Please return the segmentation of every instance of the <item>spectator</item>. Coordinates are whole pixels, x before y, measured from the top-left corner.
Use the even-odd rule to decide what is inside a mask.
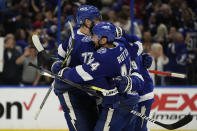
[[[24,29],[21,28],[17,30],[16,35],[16,48],[20,51],[21,55],[24,51],[24,48],[28,46],[28,43],[26,41],[26,33]]]
[[[171,26],[173,27],[170,27],[169,33],[167,39],[167,43],[171,43],[172,42],[172,38],[177,31],[175,27]]]
[[[2,10],[2,12],[6,10],[5,2],[2,0],[0,0],[0,13]]]
[[[144,32],[143,39],[143,46],[144,52],[149,53],[151,49],[152,39],[151,33],[148,31],[146,32]]]
[[[143,39],[144,48],[146,52],[150,52],[152,42],[158,42],[163,45],[164,54],[170,55],[168,44],[172,46],[172,43],[174,43],[174,37],[177,31],[177,30],[182,33],[185,39],[184,41],[186,48],[188,58],[186,68],[187,66],[188,78],[188,84],[197,84],[197,37],[197,26],[196,17],[197,11],[196,4],[196,0],[141,0],[135,1],[134,10],[134,15],[135,19],[134,24],[134,34]],[[23,55],[24,49],[27,45],[32,44],[32,38],[31,40],[32,33],[37,32],[39,35],[43,44],[48,51],[53,55],[55,55],[53,51],[57,48],[56,42],[58,21],[57,16],[57,1],[51,0],[0,0],[0,36],[7,37],[5,38],[12,37],[11,35],[5,36],[10,33],[17,35],[16,36],[16,46],[14,49],[20,50]],[[72,19],[73,28],[75,26],[76,18],[75,20],[76,11],[77,7],[84,4],[89,4],[96,5],[100,10],[103,15],[103,21],[110,21],[115,24],[123,28],[128,33],[130,33],[131,27],[131,21],[130,17],[131,13],[129,0],[98,0],[94,1],[90,0],[78,0],[80,1],[63,0],[61,4],[62,8],[61,13],[64,15],[61,15],[61,41],[64,41],[70,32],[69,24],[65,24],[65,19]],[[168,30],[169,34],[167,35]],[[178,59],[178,55],[176,58]]]
[[[29,66],[28,64],[31,63],[35,64],[36,65],[37,65],[36,50],[33,46],[29,46],[31,47],[27,47],[24,52],[23,55],[21,55],[18,59],[17,57],[16,64],[19,65],[23,65],[22,78],[22,84],[27,85],[31,85],[35,86],[38,85],[40,77],[40,75],[38,71],[34,68]]]
[[[17,49],[16,51],[15,44],[15,40],[13,34],[7,34],[5,38],[5,42],[4,49],[5,47],[4,54],[4,62],[3,60],[4,64],[2,76],[4,77],[1,80],[1,84],[6,85],[18,85],[20,81],[21,77],[20,79],[21,73],[21,66],[19,66],[16,64],[16,60],[20,55],[19,51]]]
[[[111,10],[106,14],[108,14],[109,20],[109,22],[114,23],[116,22],[116,16],[115,11]]]
[[[0,0],[0,21],[1,19],[0,24],[4,21],[2,21],[3,17],[2,19],[3,15],[3,11],[4,13],[6,9],[5,2],[2,0]]]
[[[55,24],[53,20],[53,15],[51,10],[47,10],[45,13],[44,26],[45,28],[49,28],[53,25]]]
[[[187,56],[186,44],[184,42],[183,35],[181,33],[177,32],[176,32],[173,37],[173,42],[168,44],[167,53],[167,55],[169,59],[169,61],[165,68],[165,70],[171,72],[175,72],[179,73],[186,74],[186,70]],[[185,85],[187,83],[186,80],[181,79],[177,78],[174,78],[166,77],[166,80],[167,84],[172,85]]]
[[[159,43],[153,43],[151,46],[151,51],[150,53],[153,58],[153,62],[150,68],[152,70],[163,71],[164,64],[165,65],[167,64],[169,60],[168,57],[167,58],[164,54],[162,45]],[[157,85],[164,85],[164,78],[161,76],[160,76],[153,74],[149,74],[152,76],[154,84]]]
[[[39,0],[31,0],[31,10],[35,12],[40,12],[42,8],[43,2]]]
[[[6,11],[3,18],[4,18],[4,27],[6,30],[5,29],[6,34],[8,33],[12,33],[14,34],[19,27],[20,29],[21,23],[22,12],[20,11],[20,7],[21,5],[20,4],[21,0],[14,0],[12,1],[12,5],[11,9],[6,10]]]
[[[40,28],[44,27],[42,26],[44,25],[42,12],[37,12],[35,16],[34,22],[33,25],[34,29]]]
[[[188,8],[184,10],[182,15],[183,21],[184,26],[178,30],[185,36],[185,40],[187,47],[189,61],[188,66],[188,83],[191,84],[195,84],[197,79],[197,23],[195,17],[196,17],[193,11],[189,8]]]
[[[153,38],[154,41],[157,42],[161,43],[165,50],[167,47],[167,42],[166,44],[168,33],[167,27],[163,24],[160,24],[157,28],[157,33],[156,34]]]
[[[166,25],[168,29],[172,26],[176,26],[174,27],[179,28],[179,23],[177,19],[175,19],[177,18],[173,16],[173,13],[169,5],[167,4],[162,4],[159,12],[157,12],[156,17],[156,23],[157,25],[164,24]]]
[[[32,19],[34,14],[31,12],[30,13],[30,8],[29,1],[27,0],[22,0],[21,3],[22,18],[21,20],[22,24],[21,22],[21,28],[25,29],[25,33],[27,30],[28,29],[32,26],[32,20],[34,19]]]
[[[53,37],[53,31],[50,29],[46,29],[48,30],[43,30],[42,34],[41,32],[42,36],[41,34],[41,39],[44,49],[48,52],[46,53],[52,54],[56,51],[57,47],[57,43],[55,39]]]
[[[130,18],[128,18],[122,11],[118,16],[118,21],[114,23],[116,26],[119,26],[124,29],[126,33],[130,33],[131,29],[131,23]],[[140,39],[142,37],[141,32],[136,22],[132,23],[134,24],[134,35],[138,36]]]

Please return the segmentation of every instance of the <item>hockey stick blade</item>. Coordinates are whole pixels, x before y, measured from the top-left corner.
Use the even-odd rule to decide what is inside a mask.
[[[181,127],[186,125],[187,124],[192,121],[193,117],[191,114],[186,115],[184,118],[172,124],[165,124],[157,121],[142,114],[134,110],[132,110],[127,107],[120,104],[119,103],[120,108],[121,108],[128,111],[133,114],[139,117],[141,117],[141,118],[153,123],[154,123],[160,126],[169,130],[173,130]]]
[[[41,43],[40,42],[38,35],[34,35],[36,34],[32,35],[32,40],[34,45],[38,51],[39,52],[43,51],[44,49]]]
[[[163,127],[169,130],[174,130],[183,126],[184,126],[193,120],[193,116],[190,114],[187,115],[182,119],[172,124],[164,124],[157,121],[154,122],[154,123]]]

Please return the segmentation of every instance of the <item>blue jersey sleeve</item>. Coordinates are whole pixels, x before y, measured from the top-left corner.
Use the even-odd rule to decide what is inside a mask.
[[[88,81],[99,78],[103,77],[107,77],[112,78],[116,76],[120,75],[126,72],[129,72],[130,68],[130,55],[129,55],[127,50],[123,44],[119,45],[116,48],[112,49],[102,48],[98,50],[91,56],[86,64],[76,66],[76,67],[68,71],[66,71],[70,74],[68,76],[64,76],[66,79],[70,79],[68,78],[69,76],[71,81],[77,82],[75,83],[80,83],[84,81]]]
[[[58,46],[57,55],[58,58],[62,60],[65,60],[63,59],[67,56],[66,55],[70,49],[72,44],[72,39],[70,35],[65,41]]]
[[[135,59],[137,57],[142,54],[143,50],[143,46],[140,39],[136,36],[132,35],[124,34],[123,37],[116,39],[116,41],[124,43],[124,44],[129,52],[131,57],[131,59]]]
[[[140,68],[139,61],[135,60],[131,60],[131,70],[130,75],[129,75],[132,82],[132,86],[131,90],[134,91],[135,91],[139,92],[141,89],[142,91],[142,89],[144,85],[144,79],[140,72]]]
[[[129,34],[124,33],[123,36],[128,42],[132,42],[133,43],[137,41],[142,42],[140,39],[140,38],[137,37],[137,36]]]
[[[76,67],[71,69],[64,74],[63,73],[63,78],[73,81],[73,82],[80,83],[93,80],[98,78],[107,77],[105,76],[110,76],[112,75],[111,71],[113,67],[109,66],[109,63],[106,63],[97,59],[93,58],[95,59],[90,63],[85,64],[76,66]]]
[[[142,51],[143,53],[143,48],[141,40],[137,37],[138,36],[128,34],[125,33],[123,37],[125,37],[126,40],[129,44],[125,47],[130,51],[128,52],[132,55],[130,56],[134,58],[133,59],[140,55],[141,55]]]

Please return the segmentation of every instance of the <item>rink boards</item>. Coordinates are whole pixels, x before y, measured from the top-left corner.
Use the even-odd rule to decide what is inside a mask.
[[[69,131],[65,121],[61,107],[57,98],[52,91],[38,118],[38,120],[34,120],[35,115],[45,95],[48,90],[48,87],[33,87],[35,88],[29,87],[0,87],[0,131],[10,131],[11,129],[15,131]],[[194,117],[193,121],[187,125],[176,131],[197,131],[197,87],[160,87],[154,89],[155,97],[155,101],[151,113],[152,118],[163,123],[173,123],[177,121],[185,115],[190,112]],[[149,123],[149,128],[152,131],[165,131],[164,129],[154,124]]]

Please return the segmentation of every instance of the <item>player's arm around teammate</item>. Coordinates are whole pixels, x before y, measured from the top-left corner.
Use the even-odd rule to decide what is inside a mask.
[[[61,61],[59,61],[53,64],[52,68],[52,72],[57,73],[58,73],[60,69],[64,68],[65,66],[70,67],[74,67],[78,65],[83,64],[85,60],[84,54],[88,52],[92,52],[93,50],[91,42],[91,35],[90,31],[95,22],[99,19],[100,15],[99,11],[96,7],[88,5],[82,5],[84,6],[80,6],[77,10],[76,16],[77,22],[78,27],[74,28],[74,39],[73,39],[72,35],[67,38],[66,41],[59,45],[57,53],[58,57]],[[94,129],[97,119],[98,112],[95,97],[93,97],[82,91],[76,88],[66,84],[60,81],[56,80],[54,84],[55,88],[55,93],[58,97],[61,105],[63,109],[65,118],[70,131],[91,131]]]
[[[153,82],[147,70],[151,65],[152,63],[152,57],[148,54],[141,53],[143,52],[143,50],[141,40],[135,36],[130,35],[123,33],[122,34],[121,36],[126,40],[126,48],[128,49],[129,53],[137,52],[136,55],[131,55],[132,64],[135,68],[135,65],[138,65],[139,71],[144,80],[144,84],[141,89],[139,88],[132,88],[139,93],[140,97],[140,99],[138,105],[138,111],[147,116],[149,116],[152,104],[154,99],[153,98]],[[137,117],[136,120],[136,124],[130,124],[125,131],[147,131],[147,121]],[[116,83],[120,89],[123,88],[123,89],[128,87],[129,86],[128,83],[131,80],[124,76],[119,76],[119,80],[116,80]],[[123,32],[125,32],[120,29],[122,33]],[[117,40],[121,40],[120,38]]]
[[[115,35],[114,26],[107,22],[103,22],[105,23],[100,23],[93,27],[93,32],[94,34],[93,39],[95,46],[96,52],[93,53],[86,64],[76,66],[75,68],[68,69],[63,69],[58,73],[64,78],[70,80],[74,82],[79,83],[87,82],[94,85],[98,86],[107,90],[113,90],[114,93],[104,97],[102,104],[102,110],[99,119],[95,128],[96,131],[108,130],[115,131],[120,131],[124,129],[126,124],[130,122],[132,116],[131,116],[129,112],[118,108],[118,102],[120,101],[125,104],[132,108],[137,102],[139,98],[138,94],[133,94],[130,92],[125,91],[120,94],[115,87],[111,86],[110,79],[116,76],[121,75],[125,75],[129,74],[130,70],[130,56],[125,46],[121,43],[114,42]],[[98,79],[104,79],[100,84]],[[141,79],[137,77],[133,79]],[[134,80],[132,84],[136,82]]]

